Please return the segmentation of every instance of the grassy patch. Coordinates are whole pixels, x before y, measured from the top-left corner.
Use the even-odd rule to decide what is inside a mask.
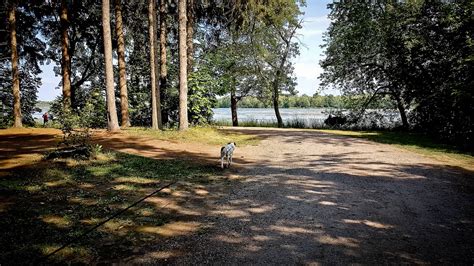
[[[472,154],[461,151],[452,146],[438,143],[427,136],[415,133],[383,131],[357,131],[335,130],[319,130],[322,132],[333,134],[366,139],[376,142],[395,145],[399,147],[445,162],[453,166],[457,166],[469,170],[474,170],[474,158]]]
[[[291,119],[285,119],[283,122],[283,128],[289,128],[312,129],[323,129],[329,127],[324,124],[322,120],[318,119],[309,119],[293,118]],[[262,120],[250,119],[252,120],[239,121],[239,127],[278,127],[277,120]],[[217,126],[232,126],[232,122],[228,120],[219,120],[212,123]]]
[[[259,138],[257,136],[246,134],[233,132],[229,132],[225,130],[214,127],[193,127],[185,131],[169,130],[157,131],[159,130],[152,130],[148,128],[144,128],[133,127],[123,131],[132,135],[149,136],[160,140],[180,142],[192,142],[203,143],[213,145],[220,145],[229,142],[235,142],[241,145],[255,145],[259,142]]]
[[[243,121],[239,121],[239,126],[242,127],[277,127],[277,122],[273,120],[269,121],[251,119],[249,120]],[[213,122],[213,125],[218,126],[232,126],[232,121],[228,120],[219,120]]]
[[[141,198],[152,192],[172,180],[184,180],[198,186],[202,183],[218,178],[220,171],[214,167],[175,160],[155,160],[139,156],[121,153],[108,153],[93,161],[58,160],[54,161],[37,161],[26,167],[14,169],[0,178],[0,236],[0,264],[37,264],[41,258],[63,244]],[[114,260],[132,253],[135,248],[151,245],[162,232],[148,233],[137,230],[141,228],[155,227],[173,223],[179,209],[177,206],[172,212],[164,210],[161,202],[186,200],[172,194],[173,188],[153,197],[152,201],[147,201],[119,216],[77,242],[42,263],[57,263],[66,261],[74,263],[93,263],[98,257],[102,260]]]

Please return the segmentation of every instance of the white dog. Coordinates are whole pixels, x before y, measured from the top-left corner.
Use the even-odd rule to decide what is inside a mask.
[[[232,159],[233,153],[236,147],[236,143],[234,142],[227,144],[221,148],[221,167],[223,170],[224,166],[224,158],[226,158],[227,166],[227,168],[229,168],[232,162]]]

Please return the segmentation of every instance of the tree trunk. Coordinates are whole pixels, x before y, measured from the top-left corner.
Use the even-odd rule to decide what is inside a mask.
[[[278,127],[281,128],[283,127],[283,123],[281,115],[279,109],[279,94],[278,87],[275,87],[274,85],[272,96],[274,109],[277,120]]]
[[[166,9],[166,1],[160,1],[160,8],[159,12],[160,20],[160,57],[161,55],[160,62],[160,95],[164,96],[167,88],[167,51],[166,47],[167,41],[167,25],[166,18],[167,14]],[[162,124],[168,123],[168,114],[164,109],[162,112]],[[165,98],[161,97],[161,101]]]
[[[286,61],[287,61],[291,46],[291,40],[299,27],[294,27],[291,31],[289,35],[280,33],[280,37],[286,45],[286,47],[280,62],[279,66],[276,71],[276,75],[273,82],[272,87],[272,96],[273,104],[278,125],[279,128],[283,127],[283,122],[279,110],[279,99],[280,77],[284,72],[284,68]],[[297,25],[301,25],[301,21],[300,23]]]
[[[155,58],[154,62],[155,74],[156,99],[157,117],[158,127],[160,130],[163,129],[162,123],[161,106],[161,102],[160,81],[158,77],[160,68],[159,61],[160,57],[159,52],[160,48],[158,45],[158,33],[156,9],[156,3],[154,3],[153,10],[154,29],[153,33],[154,43],[154,54]]]
[[[108,130],[112,132],[121,130],[120,129],[118,122],[115,99],[113,70],[112,53],[111,29],[110,26],[110,4],[109,0],[102,0],[102,23],[103,29],[104,49],[105,69],[106,87],[106,91]]]
[[[178,0],[179,26],[179,130],[185,130],[188,128],[187,99],[187,49],[186,40],[187,42],[186,23],[187,20],[186,15],[186,0]]]
[[[71,94],[71,80],[70,75],[71,71],[71,67],[70,65],[71,61],[69,53],[69,48],[68,29],[69,25],[67,5],[67,0],[61,0],[61,11],[60,15],[61,35],[61,43],[62,59],[61,63],[62,71],[62,83],[63,87],[62,91],[63,97],[63,110],[67,112],[71,110],[71,105],[72,101]]]
[[[272,96],[273,104],[277,121],[278,127],[281,128],[283,127],[283,123],[280,112],[279,111],[279,81],[281,73],[280,69],[281,69],[284,64],[283,62],[280,67],[281,68],[277,70],[275,79],[273,83],[273,87]],[[282,62],[286,61],[286,56],[285,58]]]
[[[154,0],[149,0],[148,10],[149,28],[150,55],[150,83],[151,87],[152,119],[152,129],[158,129],[157,101],[156,90],[155,54],[155,33],[154,35],[156,25],[155,24],[155,7]]]
[[[397,107],[399,111],[401,117],[402,123],[402,127],[405,129],[409,129],[409,125],[406,113],[405,107],[402,100],[399,95],[394,95],[394,97],[397,103]]]
[[[194,0],[187,0],[188,4],[187,9],[187,21],[186,25],[187,29],[187,41],[186,39],[187,45],[187,70],[188,74],[192,72],[193,70],[193,64],[194,48],[193,44],[194,26],[195,15],[194,4]]]
[[[235,89],[232,89],[231,92],[231,108],[232,122],[232,126],[238,126],[237,106],[238,100],[235,94]]]
[[[121,125],[125,128],[130,126],[129,112],[128,107],[128,96],[126,75],[125,54],[125,47],[123,31],[122,18],[122,13],[121,0],[115,0],[114,3],[115,3],[116,31],[118,45],[117,52],[118,56],[119,76],[119,83],[121,103]]]
[[[18,51],[17,50],[16,27],[16,3],[12,3],[9,12],[10,39],[11,50],[12,70],[12,79],[13,101],[13,109],[14,123],[13,127],[22,127],[22,120],[20,98],[20,88],[19,71],[18,67],[19,63]]]

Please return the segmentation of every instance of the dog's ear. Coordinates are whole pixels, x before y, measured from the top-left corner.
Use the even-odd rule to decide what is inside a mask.
[[[234,141],[234,146],[237,146],[235,142]]]

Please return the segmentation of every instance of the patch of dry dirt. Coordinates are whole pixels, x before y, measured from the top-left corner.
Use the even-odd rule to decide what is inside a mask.
[[[240,178],[233,182],[227,193],[209,203],[206,215],[197,217],[197,221],[206,226],[199,234],[165,240],[139,255],[131,256],[125,262],[187,264],[347,264],[352,263],[375,264],[472,264],[474,256],[474,226],[472,173],[447,167],[438,162],[407,151],[363,140],[325,134],[316,131],[269,129],[236,129],[236,131],[258,135],[264,139],[258,146],[238,147],[235,154],[239,168],[230,169]]]

